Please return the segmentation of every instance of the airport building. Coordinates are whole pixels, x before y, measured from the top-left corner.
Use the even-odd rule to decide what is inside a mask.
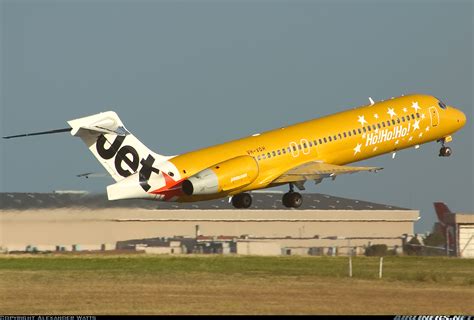
[[[104,195],[70,194],[63,193],[47,194],[1,194],[1,246],[9,251],[20,250],[26,246],[31,250],[57,249],[71,251],[110,249],[110,248],[127,249],[143,250],[150,253],[227,253],[269,255],[344,255],[348,253],[363,254],[367,246],[383,243],[392,249],[400,251],[405,241],[414,235],[414,224],[419,218],[419,211],[386,205],[319,194],[304,194],[304,207],[297,209],[285,209],[281,203],[281,194],[271,193],[254,193],[254,206],[250,209],[235,209],[224,199],[189,204],[161,203],[140,200],[108,202]]]
[[[264,254],[262,247],[269,248],[268,254],[280,253],[285,254],[329,254],[333,255],[346,254],[350,248],[363,255],[365,247],[375,244],[384,244],[391,248],[401,248],[406,238],[413,236],[413,226],[418,217],[418,211],[394,209],[386,210],[373,209],[357,210],[330,209],[306,210],[186,210],[173,211],[169,210],[162,210],[153,213],[153,217],[116,219],[117,223],[129,229],[145,227],[154,229],[159,237],[170,238],[182,237],[187,239],[195,238],[201,241],[215,242],[227,238],[229,242],[234,242],[237,248],[236,253],[257,254]],[[277,246],[281,250],[273,250]]]
[[[446,215],[446,221],[448,228],[448,232],[452,232],[454,243],[449,246],[454,247],[455,255],[459,257],[466,258],[474,258],[474,214],[462,213],[450,213]]]

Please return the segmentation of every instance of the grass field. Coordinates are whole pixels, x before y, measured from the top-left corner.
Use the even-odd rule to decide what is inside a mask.
[[[353,259],[353,278],[348,278],[348,258],[320,257],[257,257],[185,256],[181,257],[132,255],[114,256],[49,256],[40,255],[36,256],[0,256],[0,313],[7,314],[216,314],[474,314],[474,260],[465,260],[446,258],[384,257],[384,279],[378,279],[378,258],[358,257]]]

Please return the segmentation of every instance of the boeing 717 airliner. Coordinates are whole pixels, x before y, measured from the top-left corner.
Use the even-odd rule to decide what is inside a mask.
[[[175,156],[165,156],[152,152],[127,130],[115,112],[109,111],[69,121],[69,128],[36,133],[11,136],[5,138],[70,131],[72,135],[81,138],[115,181],[107,190],[109,200],[137,198],[165,201],[190,202],[230,196],[234,208],[249,208],[253,200],[248,191],[289,184],[289,191],[283,195],[282,204],[287,207],[299,208],[303,201],[300,193],[294,191],[294,186],[303,191],[305,182],[309,180],[319,183],[326,178],[335,179],[337,175],[366,171],[375,172],[383,168],[373,167],[346,166],[351,163],[400,150],[435,141],[441,143],[440,156],[446,157],[451,155],[451,149],[445,144],[453,140],[451,135],[465,126],[466,118],[463,112],[442,102],[433,96],[414,94],[375,103],[371,98],[368,105],[316,119],[281,128]]]

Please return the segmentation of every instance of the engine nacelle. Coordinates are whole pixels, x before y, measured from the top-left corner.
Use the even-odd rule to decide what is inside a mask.
[[[182,183],[182,190],[187,195],[199,195],[214,194],[231,190],[243,187],[251,183],[257,178],[259,170],[257,162],[253,157],[247,156],[239,156],[214,165],[190,177]]]

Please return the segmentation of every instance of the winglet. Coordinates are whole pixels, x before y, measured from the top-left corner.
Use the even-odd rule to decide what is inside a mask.
[[[368,98],[369,100],[371,105],[374,105],[375,104],[374,100],[370,97]]]

